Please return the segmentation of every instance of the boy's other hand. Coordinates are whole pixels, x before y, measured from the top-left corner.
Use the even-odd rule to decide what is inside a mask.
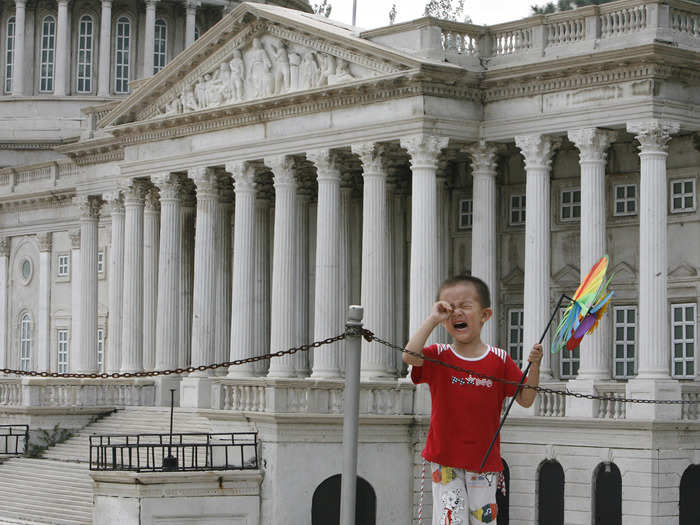
[[[430,316],[437,324],[441,323],[447,320],[451,314],[453,310],[450,304],[445,301],[439,301],[434,304]]]
[[[541,362],[543,355],[543,350],[541,344],[535,344],[532,349],[527,360],[534,365],[539,366]]]

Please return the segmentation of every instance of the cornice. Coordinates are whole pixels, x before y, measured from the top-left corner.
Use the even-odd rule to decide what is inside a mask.
[[[64,154],[72,158],[76,165],[82,166],[92,164],[111,162],[123,160],[124,156],[124,152],[119,139],[110,136],[101,138],[78,142],[73,144],[56,148],[57,152]]]
[[[11,211],[18,211],[30,209],[34,210],[38,207],[43,208],[56,208],[69,207],[73,205],[73,198],[76,196],[74,191],[56,192],[35,195],[25,198],[4,198],[0,200],[0,212]]]

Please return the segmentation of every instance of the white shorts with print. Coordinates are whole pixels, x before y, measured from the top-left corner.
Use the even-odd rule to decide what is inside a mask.
[[[442,466],[431,462],[433,506],[432,525],[480,525],[485,523],[496,525],[498,509],[496,502],[496,491],[500,473],[473,473],[462,469]]]

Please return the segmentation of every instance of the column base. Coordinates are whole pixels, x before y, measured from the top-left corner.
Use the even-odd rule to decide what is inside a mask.
[[[626,397],[631,398],[639,398],[659,400],[668,400],[681,399],[681,385],[677,380],[669,379],[651,379],[639,378],[629,380],[627,384],[626,393]],[[633,419],[660,420],[681,420],[681,405],[642,404],[638,403],[628,403],[626,410],[626,419]]]
[[[595,418],[598,416],[599,406],[599,401],[595,400],[576,398],[566,396],[566,417]],[[566,389],[571,392],[586,394],[595,394],[596,381],[592,379],[575,379],[567,381]]]
[[[244,379],[248,379],[256,377],[255,370],[251,364],[240,365],[230,366],[227,371],[226,377],[233,378]]]
[[[211,378],[207,376],[183,377],[180,386],[180,406],[191,408],[211,408]]]
[[[175,389],[174,396],[174,406],[180,406],[180,385],[183,377],[177,375],[173,376],[170,376],[159,376],[155,378],[156,386],[155,406],[170,406],[171,402],[171,389]]]

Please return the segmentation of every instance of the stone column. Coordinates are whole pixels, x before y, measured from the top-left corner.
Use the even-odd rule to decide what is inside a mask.
[[[74,276],[80,278],[80,350],[77,354],[73,369],[78,373],[93,373],[98,371],[97,362],[97,313],[98,299],[97,276],[98,228],[99,213],[101,202],[98,198],[79,195],[76,199],[80,209],[80,273]]]
[[[271,282],[270,259],[270,224],[271,220],[270,203],[269,197],[258,192],[255,202],[255,229],[253,242],[255,251],[254,260],[254,274],[255,284],[253,294],[254,307],[253,336],[253,355],[261,355],[270,351],[270,288]],[[254,369],[255,375],[262,376],[266,374],[270,361],[261,361],[256,364]]]
[[[437,215],[436,174],[440,151],[446,147],[449,139],[442,137],[419,135],[402,139],[401,143],[411,157],[412,177],[411,224],[411,250],[409,304],[409,331],[412,335],[420,326],[431,311],[439,284],[438,280],[439,272],[437,255]],[[435,331],[426,343],[435,342]]]
[[[25,42],[26,20],[26,0],[15,0],[15,25],[14,56],[12,80],[12,95],[17,96],[21,96],[25,94],[24,90],[25,64]]]
[[[81,294],[81,274],[80,267],[81,229],[70,230],[69,235],[71,242],[71,264],[70,268],[71,276],[71,340],[69,360],[69,367],[71,372],[78,372],[76,367],[79,363],[81,336],[80,338]]]
[[[154,45],[155,31],[156,9],[157,0],[146,0],[146,11],[144,35],[144,39],[143,74],[143,78],[148,78],[154,74]]]
[[[528,204],[525,233],[524,322],[523,349],[523,367],[525,367],[526,358],[533,344],[537,343],[551,315],[550,292],[550,170],[553,151],[558,144],[553,138],[542,135],[515,136],[516,146],[521,150],[525,161],[526,177],[526,200]],[[543,382],[551,379],[550,331],[542,343],[545,350],[541,365],[540,376]]]
[[[218,205],[218,178],[214,168],[205,167],[189,169],[188,175],[195,183],[197,195],[197,218],[195,228],[195,244],[192,331],[192,366],[199,366],[213,363],[215,354],[215,314],[217,250],[215,232],[215,223]],[[210,379],[211,371],[196,371],[183,379],[181,393],[181,405],[187,407],[210,408]]]
[[[675,122],[653,120],[644,122],[628,123],[627,130],[635,135],[640,144],[640,223],[638,349],[638,372],[636,378],[628,381],[627,392],[628,397],[640,397],[656,399],[680,399],[680,383],[670,377],[669,311],[667,283],[668,262],[667,213],[668,202],[667,169],[668,143],[672,134],[679,132],[679,124]],[[627,418],[664,419],[680,419],[680,405],[645,405],[629,404],[627,410]]]
[[[226,163],[226,170],[233,175],[234,183],[235,203],[232,294],[232,300],[230,324],[230,345],[229,354],[231,360],[243,359],[252,356],[257,342],[254,337],[254,323],[259,319],[255,316],[254,297],[256,270],[255,252],[256,247],[256,223],[255,202],[256,190],[254,166],[246,162],[237,162]],[[230,366],[228,373],[229,377],[250,377],[254,375],[254,364]]]
[[[109,96],[111,91],[110,87],[111,59],[111,22],[112,0],[102,0],[100,35],[99,48],[98,79],[98,96],[104,97]]]
[[[386,193],[386,181],[387,175],[382,163],[382,147],[373,143],[352,144],[352,152],[359,156],[363,166],[363,179],[362,256],[361,283],[361,303],[364,308],[364,326],[371,330],[379,337],[386,339],[391,336],[391,324],[388,315],[390,309],[391,293],[391,284],[388,279],[388,251],[389,247]],[[390,349],[362,340],[362,353],[361,376],[363,380],[386,380],[393,379],[395,375],[391,365],[393,361]]]
[[[347,261],[343,264],[341,259],[347,256],[347,246],[341,248],[341,240],[347,241],[346,225],[342,221],[343,212],[347,213],[347,201],[344,210],[341,200],[341,174],[333,154],[330,150],[319,150],[306,153],[307,159],[316,165],[318,185],[315,285],[314,312],[314,329],[313,340],[316,341],[336,335],[344,330],[346,305],[346,290]],[[342,350],[341,341],[321,348],[314,355],[312,378],[342,378]],[[341,273],[341,265],[345,267],[345,273]],[[345,189],[346,198],[349,190]]]
[[[9,237],[0,237],[0,367],[5,368],[8,362],[7,329],[8,325],[7,314],[8,282],[9,241]]]
[[[110,264],[108,277],[109,281],[108,309],[109,313],[109,348],[106,354],[105,367],[105,373],[119,372],[121,366],[122,336],[122,323],[124,280],[124,251],[125,217],[123,200],[121,192],[116,191],[104,195],[104,200],[109,204],[111,219],[111,235]]]
[[[498,282],[496,264],[496,251],[497,247],[496,230],[496,220],[498,213],[498,207],[496,189],[496,146],[482,141],[467,148],[472,162],[473,189],[472,196],[473,205],[471,274],[483,280],[488,286],[491,293],[492,309],[498,296],[497,286]],[[498,326],[497,317],[495,316],[482,327],[482,341],[494,345],[498,345]]]
[[[159,259],[160,207],[158,192],[156,188],[150,188],[146,194],[144,216],[143,279],[143,306],[144,310],[143,341],[143,366],[146,371],[154,370],[155,366],[156,342],[156,325],[159,273]]]
[[[344,173],[341,180],[340,193],[340,218],[339,243],[339,265],[338,272],[340,281],[338,303],[345,310],[342,314],[342,328],[346,323],[347,308],[352,302],[352,259],[351,255],[352,221],[352,202],[353,188],[352,173]],[[346,345],[344,340],[338,343],[340,377],[344,377],[345,371]]]
[[[396,188],[393,198],[394,202],[394,262],[395,266],[394,277],[394,295],[396,307],[395,314],[396,319],[395,330],[395,344],[404,345],[408,340],[406,319],[407,295],[406,279],[408,267],[407,249],[406,251],[408,227],[406,219],[406,198],[407,188],[402,184]],[[399,371],[402,373],[404,365],[398,356]]]
[[[295,219],[296,229],[296,246],[295,250],[296,258],[296,304],[297,308],[296,335],[296,346],[309,342],[309,297],[312,293],[309,275],[310,244],[309,239],[309,210],[312,205],[310,191],[307,187],[298,186],[296,198],[296,215]],[[299,377],[309,377],[309,352],[297,352],[293,357],[294,361],[295,375]]]
[[[54,95],[59,96],[65,96],[67,92],[69,72],[69,62],[71,53],[70,36],[70,30],[68,16],[68,6],[69,0],[58,0],[56,35],[56,41],[54,91]]]
[[[179,341],[180,303],[181,225],[180,183],[177,177],[170,172],[150,177],[160,192],[160,220],[158,276],[155,349],[155,370],[161,370],[177,368],[179,364]],[[178,389],[179,377],[168,376],[159,380],[156,405],[167,405],[169,401],[168,391],[172,388]]]
[[[132,180],[122,188],[125,206],[125,234],[123,304],[122,317],[122,357],[121,372],[135,372],[143,370],[143,250],[144,228],[144,207],[145,187],[143,182]]]
[[[216,243],[217,247],[216,282],[216,318],[215,351],[214,360],[218,363],[229,360],[231,342],[230,341],[232,302],[232,219],[231,214],[234,208],[233,198],[234,194],[230,178],[228,175],[219,179],[219,200],[216,219]],[[216,375],[226,375],[227,371],[224,367],[214,371]],[[253,251],[248,253],[249,258],[253,258]]]
[[[180,223],[181,229],[180,235],[181,251],[180,280],[180,292],[179,339],[180,345],[178,361],[180,367],[189,367],[191,362],[191,346],[194,274],[194,247],[195,213],[196,201],[192,181],[186,179],[181,182],[181,219]]]
[[[194,43],[195,39],[196,17],[196,10],[202,4],[199,1],[185,0],[186,18],[185,41],[185,48],[187,48]]]
[[[447,168],[441,164],[436,181],[437,222],[437,266],[438,270],[437,279],[437,283],[442,283],[448,276],[451,231],[450,230],[450,219],[451,215],[450,194],[447,184],[447,177],[444,171]],[[440,325],[434,330],[437,335],[437,342],[444,343],[450,343],[450,338],[448,333],[444,326]],[[482,331],[482,338],[485,336]]]
[[[284,350],[297,345],[297,310],[299,306],[296,278],[296,183],[294,169],[294,159],[289,156],[278,156],[265,159],[265,164],[271,168],[274,176],[275,200],[274,235],[272,288],[271,309],[271,352]],[[289,355],[271,359],[268,377],[290,378],[295,376],[295,364],[294,357]]]
[[[38,234],[39,248],[39,297],[38,318],[37,322],[38,328],[38,339],[37,344],[38,350],[37,371],[50,371],[50,315],[51,293],[51,260],[52,234],[48,232]]]

